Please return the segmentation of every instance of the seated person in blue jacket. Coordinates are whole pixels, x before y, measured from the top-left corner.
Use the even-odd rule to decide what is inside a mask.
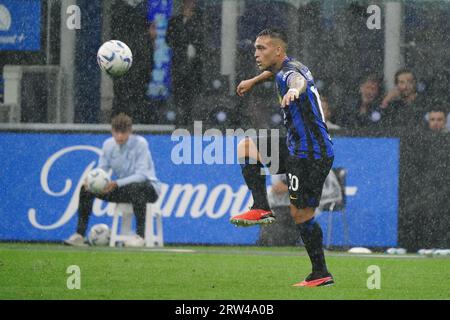
[[[154,165],[147,141],[144,137],[132,133],[132,118],[122,113],[112,118],[112,136],[103,143],[102,154],[99,159],[99,167],[107,172],[111,169],[117,180],[111,180],[100,194],[91,193],[84,185],[80,188],[77,231],[71,237],[64,242],[69,245],[80,246],[85,245],[85,236],[93,204],[94,198],[99,198],[111,202],[132,203],[136,219],[136,238],[130,241],[129,246],[144,246],[146,203],[157,201],[160,191],[160,182],[156,177]]]

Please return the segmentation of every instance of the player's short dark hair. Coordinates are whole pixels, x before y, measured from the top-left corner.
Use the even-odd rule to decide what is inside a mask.
[[[263,30],[256,36],[258,37],[267,36],[271,38],[274,38],[282,40],[287,46],[288,42],[288,41],[286,33],[282,30],[277,28],[267,28]]]
[[[397,86],[398,82],[398,77],[403,74],[408,74],[408,73],[412,75],[415,82],[416,80],[416,79],[415,75],[412,70],[405,68],[399,70],[395,73],[394,80],[395,78],[395,83]]]
[[[112,130],[120,132],[126,132],[131,131],[132,127],[132,121],[131,117],[130,117],[124,113],[119,113],[119,114],[113,117],[111,121],[112,129]]]

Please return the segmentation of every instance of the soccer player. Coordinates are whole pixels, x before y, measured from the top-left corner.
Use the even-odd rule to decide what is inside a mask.
[[[323,185],[333,163],[334,157],[333,147],[324,118],[318,91],[315,87],[313,78],[308,68],[301,63],[287,56],[287,40],[284,32],[273,29],[264,29],[257,37],[255,43],[255,57],[257,66],[264,72],[254,78],[242,81],[237,88],[237,94],[241,96],[250,90],[256,84],[274,77],[287,131],[287,138],[285,144],[280,146],[279,173],[286,173],[289,184],[289,191],[291,215],[297,226],[312,264],[312,273],[308,275],[304,281],[293,285],[311,287],[331,285],[335,283],[327,268],[323,248],[323,236],[321,226],[314,220],[315,209],[319,206]],[[265,176],[261,175],[261,169],[263,165],[256,145],[251,139],[245,138],[238,146],[238,156],[246,160],[242,165],[242,172],[245,182],[253,194],[254,203],[250,211],[231,217],[230,222],[238,226],[261,225],[272,223],[275,218],[272,213],[267,202]]]
[[[146,203],[157,201],[160,191],[160,182],[156,176],[154,165],[147,141],[141,136],[132,133],[132,119],[127,115],[121,113],[112,118],[112,136],[103,143],[102,154],[99,159],[99,167],[107,172],[111,169],[117,180],[112,180],[104,189],[101,194],[91,193],[84,184],[80,190],[79,199],[77,231],[68,239],[63,242],[68,245],[79,246],[85,246],[84,238],[92,209],[94,198],[99,198],[111,202],[120,202],[131,203],[135,212],[137,233],[136,237],[125,242],[126,246],[140,247],[144,245],[145,229]]]

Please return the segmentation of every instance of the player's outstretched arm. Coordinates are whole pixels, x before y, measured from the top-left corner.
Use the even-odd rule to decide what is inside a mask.
[[[304,92],[305,92],[307,84],[306,80],[302,75],[298,73],[295,73],[289,76],[289,78],[288,85],[289,89],[282,99],[281,107],[283,108],[287,106],[293,101],[299,98],[300,94]]]
[[[269,71],[265,71],[253,78],[241,81],[237,87],[236,91],[237,95],[242,96],[251,90],[253,86],[259,83],[264,82],[272,78],[273,74]]]

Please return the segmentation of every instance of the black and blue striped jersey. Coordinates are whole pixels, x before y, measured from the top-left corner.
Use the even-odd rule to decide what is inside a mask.
[[[281,70],[276,74],[275,79],[277,93],[281,103],[283,97],[289,89],[288,85],[290,76],[299,74],[305,78],[307,83],[306,90],[294,102],[282,109],[284,116],[284,123],[287,129],[287,146],[290,154],[300,158],[319,159],[333,157],[334,155],[332,142],[325,122],[320,100],[319,94],[314,84],[314,80],[311,73],[308,68],[301,63],[289,57],[284,60]]]

